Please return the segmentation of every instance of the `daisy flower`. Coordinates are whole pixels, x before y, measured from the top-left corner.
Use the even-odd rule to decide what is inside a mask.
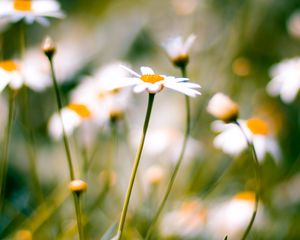
[[[42,91],[51,84],[51,80],[48,74],[48,71],[43,70],[35,67],[30,58],[26,56],[22,62],[16,61],[17,60],[12,60],[0,61],[0,75],[2,80],[0,85],[0,89],[4,87],[9,83],[10,88],[16,90],[20,89],[24,85],[25,85],[35,91]]]
[[[94,137],[95,133],[98,133],[96,129],[102,126],[108,125],[109,121],[122,115],[129,101],[128,100],[129,96],[128,91],[122,90],[109,90],[110,87],[116,79],[122,78],[128,76],[128,72],[123,69],[120,70],[119,63],[112,63],[104,66],[95,73],[93,77],[85,77],[82,81],[71,93],[70,104],[61,110],[61,112],[65,128],[67,134],[70,135],[79,127],[80,127],[81,138],[86,142],[90,142]],[[58,114],[54,114],[50,119],[48,126],[48,129],[50,136],[57,140],[61,138],[63,133],[60,119]]]
[[[179,67],[185,67],[189,60],[189,51],[196,38],[195,34],[191,34],[184,42],[183,38],[181,36],[173,37],[175,38],[170,38],[169,40],[162,44],[164,49],[165,49],[169,57],[174,64],[175,65]]]
[[[287,59],[272,67],[270,73],[272,79],[267,86],[267,91],[270,95],[275,96],[280,95],[281,99],[286,103],[292,102],[296,97],[300,87],[300,57],[297,58]]]
[[[141,67],[140,69],[142,74],[139,74],[125,66],[121,66],[129,72],[135,76],[133,77],[129,77],[121,79],[111,88],[119,88],[134,85],[134,92],[140,93],[141,92],[146,91],[149,93],[154,94],[159,92],[165,87],[182,93],[189,96],[194,97],[201,94],[196,89],[200,88],[200,85],[193,83],[186,82],[190,79],[186,78],[177,78],[172,76],[168,76],[157,74],[155,74],[153,70],[149,67]]]
[[[55,113],[50,119],[48,126],[49,133],[52,138],[56,140],[58,140],[62,138],[63,134],[63,127],[64,125],[64,129],[67,136],[71,135],[74,131],[83,121],[83,120],[88,118],[92,115],[91,114],[89,110],[85,105],[81,104],[72,103],[62,109],[61,108],[61,113],[62,121],[58,113]],[[63,121],[63,126],[62,124]]]
[[[238,121],[249,139],[252,141],[257,154],[258,160],[262,161],[267,153],[270,153],[273,158],[278,162],[281,154],[279,148],[277,141],[271,136],[267,123],[260,119],[256,118],[252,118],[247,120],[238,120]],[[226,153],[233,156],[237,156],[238,155],[247,148],[247,143],[245,137],[241,131],[237,124],[230,123],[226,124],[220,121],[214,121],[212,125],[213,130],[219,132],[219,135],[215,138],[213,143],[215,147],[222,150]]]
[[[208,228],[211,229],[212,235],[212,239],[223,239],[227,234],[229,239],[238,239],[242,236],[240,236],[247,226],[252,215],[255,205],[255,193],[250,191],[236,193],[234,197],[222,203],[220,203],[211,208],[211,210],[208,215]]]
[[[22,78],[20,70],[20,67],[15,61],[11,60],[8,60],[4,61],[0,61],[0,92],[9,84],[17,84],[20,82],[22,82]]]
[[[44,17],[49,17],[60,18],[64,17],[64,13],[60,10],[60,6],[58,2],[54,0],[14,0],[12,1],[6,0],[0,2],[0,18],[8,18],[12,22],[17,22],[24,19],[27,24],[31,24],[35,21],[43,25],[48,25],[49,21]]]
[[[180,236],[181,238],[186,239],[192,238],[193,239],[201,234],[204,230],[205,222],[206,224],[207,211],[200,200],[196,199],[185,201],[176,209],[165,214],[162,219],[160,227],[163,236],[168,237]]]

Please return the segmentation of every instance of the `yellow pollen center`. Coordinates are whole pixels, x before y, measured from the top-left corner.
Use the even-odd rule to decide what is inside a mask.
[[[91,113],[89,109],[84,105],[82,104],[72,103],[68,105],[68,108],[75,112],[82,118],[89,118],[91,115]]]
[[[32,9],[32,4],[30,0],[14,0],[14,4],[13,6],[15,10],[22,11],[31,11]]]
[[[254,118],[247,120],[247,126],[251,131],[254,135],[255,134],[267,135],[269,131],[267,123],[262,120]]]
[[[165,78],[160,75],[156,74],[144,74],[146,75],[142,75],[140,78],[142,81],[154,84],[155,83],[159,81],[164,80],[164,79]]]
[[[4,70],[9,72],[16,71],[18,69],[18,65],[13,61],[7,60],[9,61],[0,61],[0,68],[4,69]]]
[[[241,192],[235,195],[234,198],[234,199],[239,200],[251,201],[255,201],[255,193],[250,191],[244,191],[246,192]]]

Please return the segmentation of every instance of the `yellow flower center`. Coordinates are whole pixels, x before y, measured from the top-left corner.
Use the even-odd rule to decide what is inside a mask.
[[[156,74],[144,74],[146,75],[142,75],[140,78],[142,81],[154,84],[155,83],[159,81],[164,80],[164,79],[165,78],[160,75]]]
[[[13,6],[15,10],[22,11],[31,11],[32,9],[32,4],[30,0],[14,0],[14,4]]]
[[[269,131],[267,123],[262,120],[254,118],[247,120],[247,126],[251,131],[254,135],[255,134],[267,135]]]
[[[81,118],[85,118],[85,119],[90,117],[91,115],[91,113],[89,109],[84,105],[82,104],[72,103],[68,105],[68,108],[73,111],[77,113]]]
[[[246,192],[241,192],[235,195],[234,198],[234,199],[239,200],[251,201],[255,201],[255,193],[250,191],[244,191]]]
[[[13,61],[9,60],[5,61],[0,61],[0,68],[4,69],[5,71],[12,72],[17,70],[18,69],[18,65]]]

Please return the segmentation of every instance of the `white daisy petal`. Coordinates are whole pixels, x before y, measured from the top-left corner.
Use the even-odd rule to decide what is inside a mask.
[[[182,93],[191,97],[196,97],[194,96],[200,95],[200,92],[197,91],[193,89],[187,88],[180,85],[182,84],[178,83],[172,83],[172,84],[168,82],[169,83],[165,83],[164,86],[166,87]]]
[[[134,92],[139,93],[140,93],[146,90],[147,89],[147,85],[145,84],[139,84],[141,85],[136,85],[133,90]]]
[[[126,70],[130,73],[139,78],[140,77],[142,76],[131,69],[123,65],[120,65],[122,68]]]
[[[149,67],[142,66],[140,69],[143,76],[144,75],[151,75],[155,74],[153,70]]]
[[[184,44],[183,45],[183,49],[185,53],[187,53],[193,44],[196,39],[196,35],[192,34],[186,39],[186,40]]]

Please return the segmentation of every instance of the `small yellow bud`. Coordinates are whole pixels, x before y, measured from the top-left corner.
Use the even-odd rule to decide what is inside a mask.
[[[80,193],[86,190],[88,186],[86,182],[80,179],[76,179],[72,181],[71,181],[69,185],[69,189],[73,192],[78,193]]]
[[[48,36],[44,39],[42,46],[42,49],[45,54],[48,58],[52,58],[56,51],[56,45],[52,38]]]

